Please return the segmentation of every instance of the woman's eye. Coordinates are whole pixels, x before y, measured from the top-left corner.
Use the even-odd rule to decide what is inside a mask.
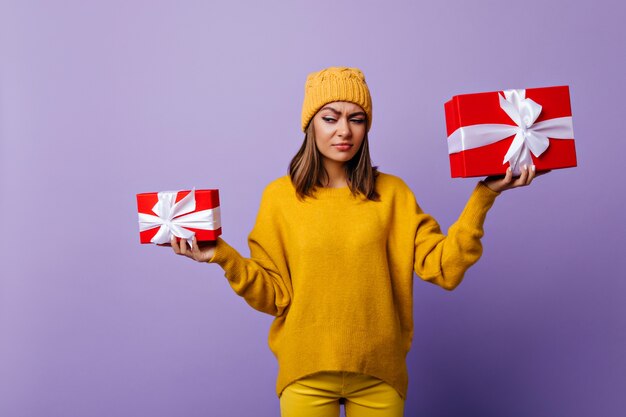
[[[349,120],[355,123],[360,124],[361,124],[365,122],[365,119],[351,119]],[[335,122],[336,120],[335,118],[329,117],[322,117],[323,120],[327,122]]]

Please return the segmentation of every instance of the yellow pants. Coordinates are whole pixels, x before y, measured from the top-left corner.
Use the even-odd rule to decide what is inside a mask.
[[[403,417],[404,402],[396,390],[382,380],[367,375],[345,372],[322,372],[301,379],[287,386],[280,397],[281,417],[338,417],[340,413],[340,401],[345,403],[345,411],[346,417]]]

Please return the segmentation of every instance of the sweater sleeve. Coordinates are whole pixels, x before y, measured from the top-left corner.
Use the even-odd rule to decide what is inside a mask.
[[[217,263],[224,269],[225,275],[234,291],[245,299],[248,304],[257,310],[277,317],[284,313],[290,302],[292,293],[284,249],[280,236],[275,209],[277,202],[266,189],[263,195],[255,225],[249,236],[248,241],[250,252],[250,258],[246,258],[220,238],[218,238],[215,254],[209,263]]]
[[[414,270],[420,278],[448,290],[452,290],[460,284],[466,271],[482,256],[482,245],[480,240],[484,234],[483,227],[487,212],[491,207],[499,193],[493,191],[480,181],[475,188],[459,218],[448,230],[447,236],[441,233],[440,227],[433,217],[425,213],[417,205],[417,227],[415,239],[415,247]]]

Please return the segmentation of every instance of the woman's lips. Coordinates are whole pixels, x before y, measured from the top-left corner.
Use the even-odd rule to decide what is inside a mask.
[[[347,151],[351,149],[352,145],[347,143],[345,144],[337,144],[331,145],[336,149],[340,151]]]

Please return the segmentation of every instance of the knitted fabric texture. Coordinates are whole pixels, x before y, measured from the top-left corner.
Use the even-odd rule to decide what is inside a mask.
[[[210,261],[221,265],[230,285],[252,307],[275,317],[269,331],[269,347],[277,358],[279,366],[276,391],[279,396],[287,385],[303,377],[322,371],[343,371],[360,373],[378,378],[393,386],[404,399],[409,385],[406,359],[413,337],[413,293],[414,271],[424,280],[450,290],[460,284],[466,270],[481,257],[484,219],[497,194],[481,183],[475,189],[457,222],[449,228],[447,236],[442,233],[436,221],[421,210],[408,186],[398,177],[380,173],[375,183],[382,200],[376,202],[353,196],[348,188],[318,188],[314,198],[299,200],[288,176],[282,177],[268,185],[264,192],[255,225],[249,236],[250,258],[244,258],[223,240],[218,238],[215,255]]]
[[[309,74],[306,81],[304,98],[302,110],[302,130],[305,131],[310,121],[317,112],[326,104],[336,101],[346,101],[354,103],[360,106],[366,112],[368,121],[367,128],[368,132],[372,122],[372,102],[369,90],[365,80],[364,74],[357,68],[341,67],[330,67],[320,71]]]

